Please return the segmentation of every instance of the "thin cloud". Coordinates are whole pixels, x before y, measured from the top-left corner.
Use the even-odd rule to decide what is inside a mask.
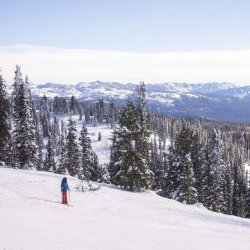
[[[14,75],[15,64],[20,64],[23,74],[29,74],[31,81],[35,83],[39,83],[52,82],[68,84],[75,83],[82,81],[86,82],[95,80],[110,81],[116,81],[124,83],[129,82],[138,82],[142,80],[153,83],[166,82],[186,82],[190,83],[197,82],[210,82],[215,81],[222,82],[224,81],[242,84],[250,84],[250,50],[226,51],[200,51],[182,52],[160,53],[140,53],[79,49],[64,49],[49,47],[22,45],[16,45],[12,46],[4,46],[0,47],[0,66],[3,75],[8,83],[12,83]]]

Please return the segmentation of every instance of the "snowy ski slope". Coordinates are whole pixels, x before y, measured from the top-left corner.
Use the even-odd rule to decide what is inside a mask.
[[[68,178],[71,189],[70,199],[71,207],[60,204],[60,183],[62,176],[51,173],[0,168],[0,250],[7,250],[114,250],[173,250],[177,249],[200,250],[217,250],[221,249],[230,250],[250,249],[250,220],[211,212],[199,205],[193,206],[184,205],[174,201],[158,196],[153,192],[133,193],[119,190],[111,185],[102,184],[99,191],[77,192],[78,179],[72,177]]]

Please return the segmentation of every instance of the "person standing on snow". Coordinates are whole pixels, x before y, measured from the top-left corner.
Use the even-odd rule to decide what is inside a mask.
[[[65,176],[62,180],[61,184],[62,200],[62,204],[68,204],[67,197],[67,190],[71,191],[70,190],[67,182],[67,178]]]

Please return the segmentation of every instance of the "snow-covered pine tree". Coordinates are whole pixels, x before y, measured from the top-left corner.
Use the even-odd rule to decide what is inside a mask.
[[[250,218],[250,189],[248,185],[246,195],[245,210],[245,216],[246,218]],[[246,179],[248,179],[247,177]]]
[[[40,112],[40,121],[42,126],[43,132],[43,136],[46,137],[48,136],[51,131],[50,115],[49,108],[48,98],[44,95],[43,100],[42,108]]]
[[[44,149],[43,139],[42,128],[40,118],[40,111],[38,115],[37,113],[35,116],[36,120],[36,143],[38,146],[38,157],[37,170],[40,171],[43,169],[43,160],[44,162],[43,155],[43,147]]]
[[[158,170],[158,153],[156,139],[156,135],[154,132],[153,139],[152,138],[150,144],[151,160],[151,169],[154,174],[155,178],[154,182],[156,183],[152,185],[155,186],[157,186],[158,182],[157,174]]]
[[[66,160],[67,158],[66,145],[64,133],[63,128],[64,128],[63,121],[62,123],[62,132],[60,142],[60,151],[58,167],[56,171],[56,173],[61,174],[66,174],[67,170],[67,160]]]
[[[88,124],[90,123],[90,104],[91,103],[87,102],[84,109],[85,123]]]
[[[101,132],[98,132],[98,141],[101,141],[102,137]]]
[[[108,115],[107,118],[109,123],[110,123],[111,128],[114,128],[115,123],[116,119],[116,109],[115,104],[111,101],[109,105],[108,111]]]
[[[240,217],[246,217],[246,199],[247,195],[248,187],[247,173],[243,169],[242,175],[240,189],[240,205],[241,203]]]
[[[104,177],[103,174],[105,174],[102,169],[100,165],[99,164],[98,158],[95,152],[92,151],[90,157],[91,155],[91,169],[92,171],[90,180],[97,182],[102,182],[104,181]]]
[[[239,158],[239,163],[241,175],[240,182],[240,212],[239,216],[241,217],[245,217],[246,215],[246,201],[248,186],[248,174],[245,168],[245,159],[246,155],[245,148],[246,143],[245,142],[244,136],[242,133],[241,137],[238,142]]]
[[[148,136],[140,125],[141,121],[140,122],[141,117],[138,115],[138,111],[131,101],[128,101],[127,106],[122,109],[118,122],[120,126],[113,132],[113,145],[111,151],[111,161],[109,167],[110,176],[112,184],[118,185],[125,189],[132,191],[138,191],[150,187],[153,178],[153,174],[149,168],[150,164],[149,156],[149,147],[146,143],[148,138],[145,136]],[[145,150],[148,150],[147,152],[142,152],[139,146],[140,141],[145,147]]]
[[[222,157],[221,149],[222,151],[221,136],[219,129],[214,129],[210,136],[210,140],[208,146],[206,163],[204,164],[203,181],[203,190],[202,194],[203,198],[203,205],[211,210],[217,212],[221,212],[226,213],[226,203],[224,194],[224,190],[226,185],[226,167]]]
[[[154,183],[152,186],[153,189],[161,189],[163,176],[164,176],[164,165],[163,152],[161,138],[158,139],[159,143],[157,144],[156,138],[156,134],[154,134],[154,139],[155,140],[151,141],[151,168],[154,174]]]
[[[191,130],[189,125],[183,122],[180,133],[176,135],[175,140],[172,147],[170,147],[169,160],[169,169],[166,177],[165,184],[165,189],[162,194],[170,198],[175,199],[181,202],[189,204],[195,204],[198,200],[198,196],[197,191],[195,187],[195,181],[193,169],[193,164],[191,159],[192,141],[192,135],[193,131]]]
[[[137,107],[138,117],[139,121],[138,121],[141,126],[143,130],[141,132],[143,136],[147,137],[150,133],[148,130],[149,127],[148,116],[146,109],[146,93],[145,84],[144,82],[140,82],[137,88]]]
[[[99,123],[102,123],[104,119],[105,115],[104,103],[103,99],[99,99],[97,103],[96,104],[97,120]]]
[[[60,139],[60,130],[59,121],[54,115],[54,119],[52,125],[52,129],[51,134],[52,142],[55,153],[55,155],[59,155],[60,151],[60,147],[59,143]]]
[[[21,70],[19,65],[16,65],[15,75],[14,80],[14,82],[12,86],[13,89],[12,94],[12,102],[13,100],[12,106],[14,107],[15,105],[14,100],[18,92],[20,84],[22,84],[20,83],[24,81],[23,80]]]
[[[56,172],[56,167],[54,155],[55,155],[54,152],[52,140],[50,133],[48,137],[47,149],[47,153],[44,163],[44,168],[43,166],[44,171],[52,172]]]
[[[43,139],[42,137],[39,141],[38,148],[38,159],[37,170],[40,171],[43,169]]]
[[[76,114],[78,114],[78,103],[75,97],[76,96],[71,96],[69,105],[70,113],[71,115]]]
[[[80,179],[89,180],[91,180],[94,173],[94,171],[92,161],[92,150],[90,136],[89,138],[87,128],[85,124],[83,124],[80,134],[81,135],[79,139],[81,148],[81,153],[80,155],[81,159],[79,177]]]
[[[68,173],[72,176],[78,176],[78,175],[80,168],[80,158],[77,140],[77,134],[76,136],[77,131],[76,126],[76,122],[71,118],[69,119],[68,128],[68,133],[66,139],[66,156],[66,167],[68,171]]]
[[[246,200],[247,190],[247,182],[246,175],[244,167],[244,155],[240,145],[234,145],[235,151],[234,149],[235,159],[233,167],[233,182],[232,203],[232,214],[237,216],[244,217],[245,217]]]
[[[18,168],[29,168],[36,167],[38,162],[38,158],[37,151],[38,148],[36,144],[36,127],[33,114],[33,105],[31,96],[29,88],[28,77],[24,82],[21,77],[21,73],[19,72],[20,68],[17,67],[16,75],[19,75],[19,77],[14,77],[19,79],[17,86],[17,92],[14,90],[13,94],[14,98],[14,104],[13,109],[14,121],[13,140],[16,154],[17,164]]]
[[[195,187],[195,180],[196,182],[194,175],[192,161],[189,153],[182,159],[184,161],[179,163],[182,164],[183,164],[184,168],[183,167],[183,172],[180,173],[181,184],[178,189],[178,195],[176,198],[176,200],[186,204],[193,204],[197,202],[198,200],[198,193]],[[180,166],[181,165],[177,166],[180,167]]]
[[[65,98],[64,97],[60,97],[56,96],[55,98],[54,96],[53,103],[53,111],[58,114],[66,114],[68,111],[68,104]]]
[[[233,185],[233,193],[232,198],[233,196],[232,210],[232,214],[238,216],[240,212],[240,201],[239,203],[240,187],[239,189],[240,175],[239,170],[237,164],[235,164],[233,170],[233,180],[234,184]]]
[[[165,197],[172,199],[176,196],[174,195],[178,185],[178,177],[177,170],[175,167],[174,162],[176,161],[175,157],[175,153],[174,142],[172,142],[170,147],[169,148],[169,153],[167,154],[167,158],[168,166],[167,170],[164,175],[164,177],[162,183],[162,191],[160,194]]]
[[[226,185],[224,185],[224,199],[226,203],[226,209],[225,213],[230,215],[232,214],[233,206],[233,171],[235,159],[235,148],[232,142],[232,137],[233,136],[224,134],[223,137],[223,147],[224,151],[223,154],[223,158],[225,163],[226,169],[225,177],[226,183]]]
[[[13,139],[12,134],[11,134],[7,144],[5,156],[5,162],[7,166],[12,166],[10,167],[16,168],[18,167],[17,162],[18,162],[16,158],[15,144],[14,143]]]
[[[100,165],[102,164],[97,164],[99,165],[98,168],[98,173],[100,173],[100,178],[96,181],[105,183],[109,184],[110,182],[110,176],[108,170],[108,165],[106,164]]]
[[[140,82],[137,89],[137,104],[136,111],[135,115],[137,120],[138,125],[135,129],[136,136],[135,145],[135,149],[137,152],[137,156],[138,158],[137,163],[137,167],[140,172],[144,185],[145,186],[141,188],[148,188],[152,185],[154,177],[152,170],[151,172],[151,168],[150,143],[150,135],[151,133],[149,129],[149,116],[146,109],[146,93],[145,84],[144,82]]]
[[[82,103],[80,103],[79,112],[79,121],[82,121],[83,119],[82,120],[83,116],[83,110]]]
[[[0,75],[0,129],[0,162],[5,162],[6,160],[5,155],[9,139],[10,139],[10,135],[9,116],[9,104],[6,89],[5,82],[1,74]]]
[[[198,201],[201,202],[202,202],[202,177],[203,169],[205,162],[205,142],[201,136],[199,131],[195,130],[193,130],[192,138],[191,153],[190,155],[192,163],[195,181],[195,189],[197,190],[198,196]]]
[[[97,118],[97,109],[96,105],[93,105],[92,115],[91,120],[92,122],[91,123],[95,128],[97,125],[97,121],[98,123]]]

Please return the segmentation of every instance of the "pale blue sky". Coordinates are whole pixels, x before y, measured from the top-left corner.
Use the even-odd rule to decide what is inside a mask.
[[[29,75],[32,82],[39,83],[47,82],[70,83],[99,80],[105,81],[136,82],[143,80],[150,83],[173,81],[193,83],[192,82],[226,81],[250,85],[250,0],[67,0],[0,0],[0,69],[8,83],[12,83],[15,64],[20,64],[24,73]]]
[[[33,45],[50,46],[63,48],[102,49],[139,52],[158,52],[204,50],[221,50],[250,49],[250,0],[244,0],[41,0],[0,0],[0,20],[1,34],[0,45],[26,44]]]

